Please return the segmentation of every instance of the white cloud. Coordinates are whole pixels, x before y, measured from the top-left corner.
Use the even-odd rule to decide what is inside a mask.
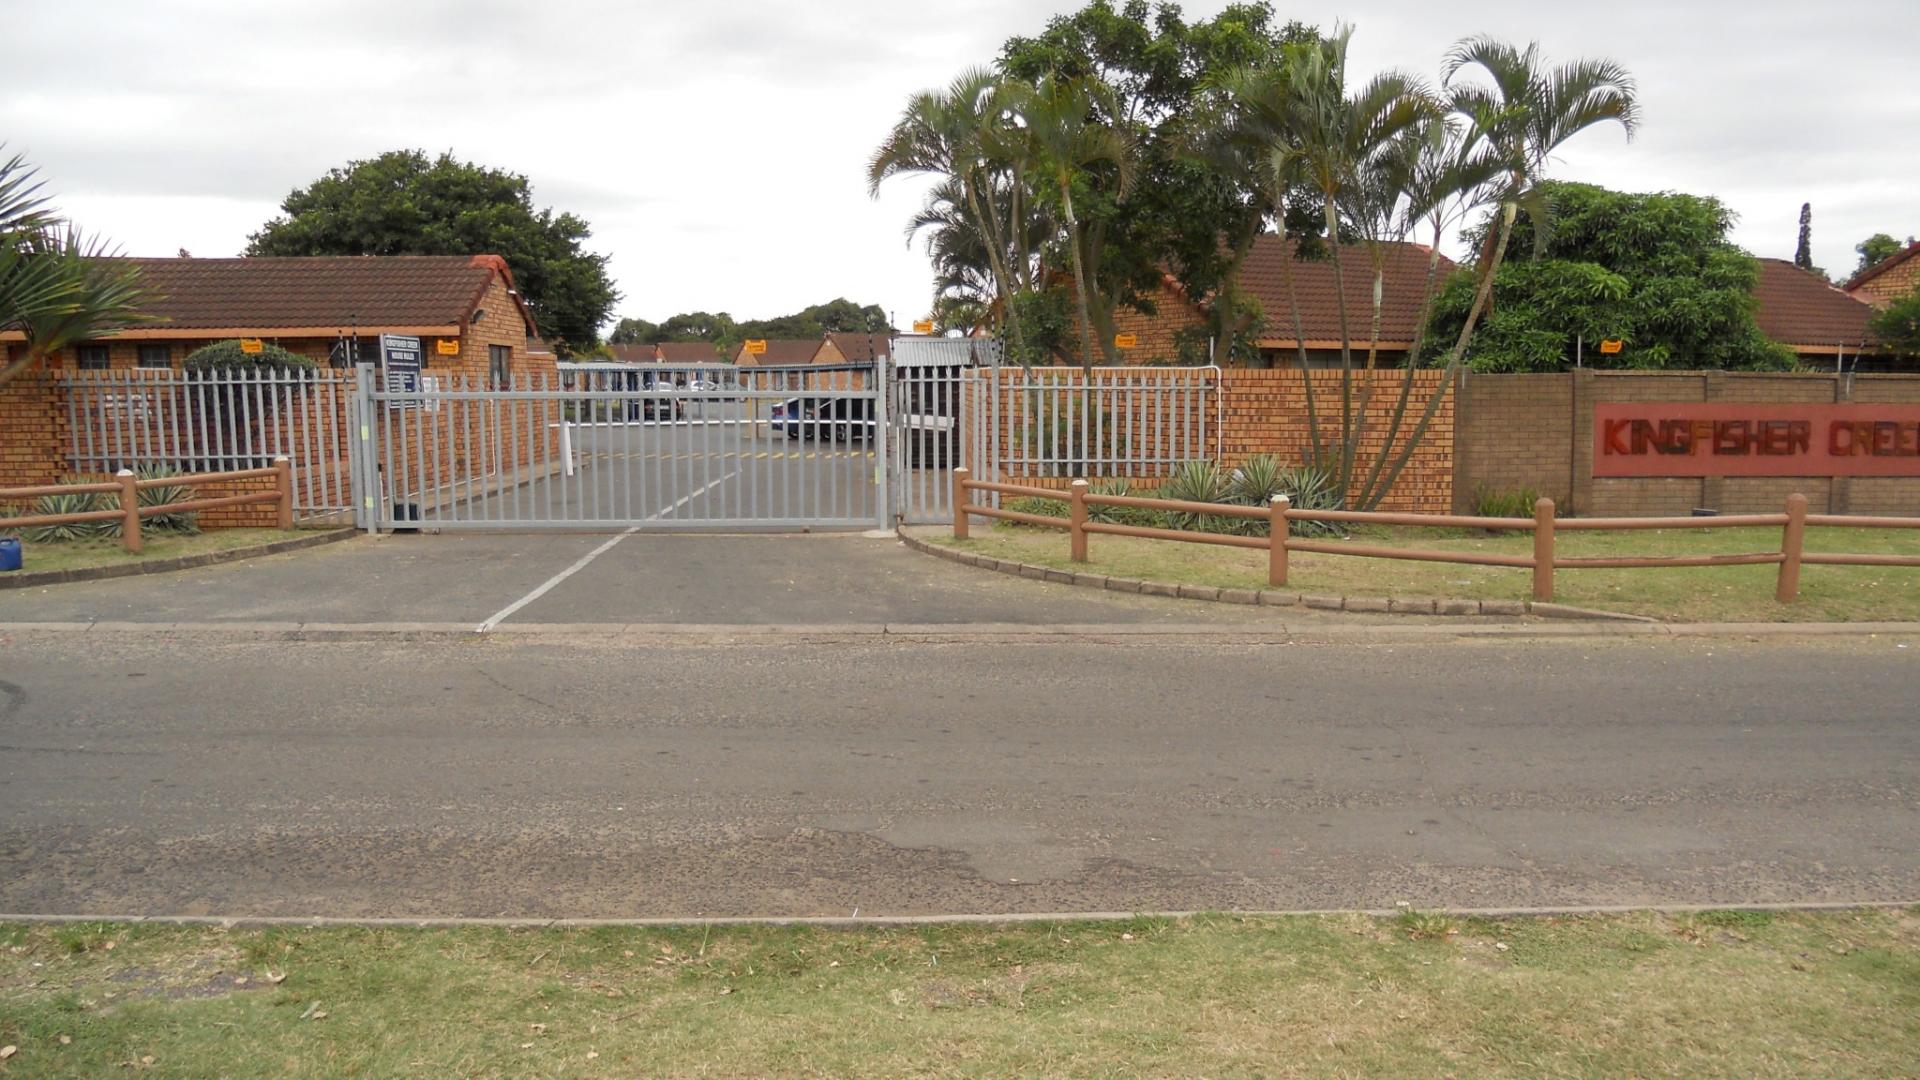
[[[585,216],[627,296],[621,312],[655,318],[694,308],[769,316],[840,295],[889,307],[904,323],[926,308],[928,268],[899,231],[918,205],[921,185],[901,182],[868,199],[863,165],[910,92],[945,82],[961,68],[993,59],[1001,42],[1077,5],[996,0],[955,11],[918,0],[801,5],[760,0],[702,5],[672,3],[340,0],[283,6],[242,0],[97,1],[84,4],[26,4],[6,17],[17,48],[0,91],[0,138],[31,155],[77,218],[138,254],[232,254],[291,189],[350,159],[404,146],[440,151],[529,174],[538,200]],[[1751,0],[1733,17],[1722,2],[1619,0],[1600,7],[1503,0],[1451,7],[1412,0],[1356,0],[1338,11],[1281,11],[1281,16],[1355,23],[1355,62],[1433,74],[1453,39],[1480,30],[1540,42],[1550,56],[1609,55],[1637,74],[1647,117],[1643,137],[1628,145],[1611,131],[1588,134],[1567,149],[1560,174],[1626,189],[1716,193],[1742,217],[1735,238],[1762,255],[1790,255],[1801,201],[1813,202],[1817,261],[1837,271],[1853,266],[1852,244],[1874,231],[1920,232],[1920,145],[1905,135],[1920,112],[1920,84],[1908,77],[1906,52],[1920,28],[1920,7],[1907,0],[1872,0],[1816,9],[1783,0]],[[1188,17],[1207,17],[1219,3],[1193,3]]]

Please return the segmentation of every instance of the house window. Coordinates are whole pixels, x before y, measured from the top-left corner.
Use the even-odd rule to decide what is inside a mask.
[[[137,356],[137,366],[143,368],[152,368],[167,369],[172,367],[171,348],[168,344],[143,344],[138,347]]]
[[[76,367],[81,370],[107,370],[110,366],[110,358],[108,345],[81,345],[76,347]]]
[[[509,389],[511,382],[511,361],[512,351],[510,346],[498,345],[490,345],[488,349],[489,353],[489,376],[490,386],[495,389]]]

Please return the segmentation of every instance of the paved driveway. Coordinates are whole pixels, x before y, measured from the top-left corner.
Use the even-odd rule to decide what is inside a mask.
[[[896,539],[848,534],[728,535],[469,534],[405,535],[356,539],[303,552],[151,576],[0,591],[0,623],[120,620],[143,622],[532,623],[867,624],[882,623],[1157,624],[1276,624],[1276,610],[1118,594],[1012,578],[911,552]],[[1289,624],[1312,620],[1301,609],[1285,609]]]

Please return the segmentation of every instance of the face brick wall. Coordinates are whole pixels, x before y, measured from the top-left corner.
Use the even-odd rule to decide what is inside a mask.
[[[1592,478],[1592,405],[1610,402],[1717,402],[1822,404],[1840,402],[1920,403],[1920,376],[1879,374],[1672,372],[1583,372],[1531,375],[1466,375],[1454,440],[1454,505],[1457,512],[1471,512],[1476,492],[1530,489],[1554,499],[1561,513],[1594,516],[1683,515],[1698,507],[1733,513],[1778,511],[1790,493],[1804,493],[1815,512],[1920,516],[1920,478]]]

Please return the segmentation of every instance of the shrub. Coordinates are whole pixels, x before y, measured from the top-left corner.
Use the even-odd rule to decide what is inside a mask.
[[[1536,490],[1529,488],[1498,490],[1482,488],[1475,491],[1474,499],[1474,512],[1476,516],[1504,518],[1532,518],[1534,514],[1534,505],[1541,496]]]
[[[96,520],[73,523],[49,524],[26,527],[20,531],[24,539],[37,543],[77,541],[102,536],[117,535],[120,530],[118,521]],[[41,496],[34,504],[28,516],[45,516],[92,512],[112,508],[106,497],[94,492],[73,492]]]
[[[193,486],[169,484],[141,489],[138,494],[138,503],[142,508],[191,501],[198,496]],[[198,534],[197,512],[187,511],[160,514],[145,518],[146,526],[152,530],[185,534]],[[140,480],[158,479],[181,475],[179,470],[163,466],[142,466],[135,471]]]
[[[1069,504],[1064,501],[1037,497],[1023,496],[1008,500],[1004,505],[1006,509],[1018,512],[1048,517],[1067,518],[1070,514]]]
[[[1226,503],[1230,485],[1230,477],[1211,460],[1194,460],[1180,463],[1157,491],[1158,498],[1178,501]],[[1165,514],[1169,527],[1214,532],[1236,531],[1243,521],[1229,517],[1169,511]]]
[[[1344,501],[1340,495],[1333,471],[1321,465],[1305,464],[1281,469],[1277,481],[1279,488],[1278,494],[1287,494],[1292,508],[1303,510],[1330,510],[1342,508]],[[1291,521],[1289,534],[1307,536],[1343,535],[1344,531],[1334,523],[1311,521]]]
[[[184,370],[191,372],[313,372],[318,368],[314,361],[273,344],[265,343],[259,353],[244,352],[238,339],[231,339],[212,343],[195,350],[186,357],[183,363]]]

